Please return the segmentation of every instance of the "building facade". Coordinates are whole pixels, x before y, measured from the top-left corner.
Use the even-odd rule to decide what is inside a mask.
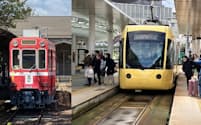
[[[124,12],[129,16],[134,19],[134,21],[138,24],[142,24],[145,20],[150,19],[151,19],[151,8],[150,10],[151,1],[149,0],[145,1],[147,0],[139,1],[141,0],[136,0],[132,2],[131,1],[133,0],[126,0],[129,2],[125,3],[127,2],[122,3],[116,2],[114,2],[119,0],[113,0],[112,4],[113,3],[116,6],[122,11]],[[164,7],[161,2],[162,1],[154,1],[152,7],[153,5],[153,16],[158,19],[164,24],[169,24],[169,20],[173,17],[172,8]],[[125,0],[121,0],[123,1]]]
[[[9,29],[9,31],[13,33],[17,36],[23,36],[23,30],[26,29],[39,29],[42,37],[47,39],[55,43],[56,47],[56,57],[57,63],[56,61],[57,70],[56,72],[58,79],[61,75],[61,77],[71,75],[71,51],[72,41],[71,22],[71,17],[65,16],[31,16],[24,20],[20,20],[16,21],[16,28]]]

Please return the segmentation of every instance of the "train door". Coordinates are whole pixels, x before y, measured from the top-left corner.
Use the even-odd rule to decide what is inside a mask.
[[[47,56],[46,52],[47,53],[45,49],[39,49],[38,54],[38,62],[37,60],[38,64],[38,68],[40,71],[38,72],[45,71],[43,70],[47,71],[47,65],[46,67],[47,58],[46,54]],[[39,82],[40,84],[41,78],[44,76],[39,75],[38,76],[39,80],[38,78]]]
[[[50,83],[50,88],[53,89],[54,89],[54,75],[53,71],[54,73],[53,68],[53,62],[54,64],[53,59],[53,50],[49,50],[49,62],[48,60],[49,64],[49,68],[50,76],[49,75],[50,81],[49,79]],[[54,90],[50,90],[51,92]]]

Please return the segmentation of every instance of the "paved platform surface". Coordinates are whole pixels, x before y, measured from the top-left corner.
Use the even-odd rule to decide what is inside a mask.
[[[83,73],[78,73],[80,74],[76,74],[72,76],[72,108],[73,108],[83,103],[100,95],[112,89],[117,87],[118,85],[118,73],[115,73],[114,76],[114,83],[113,85],[105,83],[105,85],[98,86],[100,85],[96,84],[92,84],[91,86],[86,86],[85,84],[87,83],[86,78],[85,78]]]
[[[86,88],[86,87],[85,83],[86,85],[88,81],[87,80],[84,76],[84,71],[82,71],[73,75],[72,76],[72,91],[76,91],[81,89]],[[118,84],[118,72],[117,72],[112,76],[114,76],[114,80],[115,84]]]
[[[72,92],[72,108],[85,102],[106,92],[118,86],[116,85],[112,85],[114,86],[96,86],[86,87]]]
[[[186,79],[183,73],[180,73],[178,78],[176,90],[174,97],[171,113],[169,123],[169,125],[201,125],[201,98],[197,97],[193,97],[188,95],[186,80]]]
[[[56,90],[59,91],[68,91],[70,94],[72,91],[72,86],[71,82],[57,82],[56,85]]]

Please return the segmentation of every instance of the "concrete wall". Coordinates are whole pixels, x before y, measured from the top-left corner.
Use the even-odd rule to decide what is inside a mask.
[[[65,16],[31,16],[24,20],[20,20],[16,21],[16,28],[12,28],[8,30],[18,36],[22,36],[22,33],[23,29],[32,29],[37,28],[49,38],[71,38],[72,34],[71,25],[71,17]]]

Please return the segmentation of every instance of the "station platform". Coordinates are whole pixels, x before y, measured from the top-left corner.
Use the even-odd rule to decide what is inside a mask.
[[[114,76],[115,81],[113,85],[112,85],[105,83],[105,84],[100,86],[96,84],[92,84],[91,86],[85,86],[86,82],[86,78],[82,75],[84,74],[77,74],[71,77],[73,78],[72,85],[72,100],[71,104],[73,112],[73,117],[76,117],[82,114],[90,109],[94,107],[106,99],[110,97],[118,92],[118,76],[117,72]]]
[[[188,95],[186,80],[185,76],[183,73],[179,73],[179,76],[177,81],[177,85],[173,101],[170,118],[169,121],[169,125],[200,125],[201,123],[201,98],[199,97],[192,97]]]
[[[56,90],[59,91],[66,91],[70,93],[72,92],[72,88],[71,90],[72,86],[72,83],[70,82],[56,82]]]
[[[72,77],[70,76],[65,75],[67,76],[57,76],[56,83],[56,90],[59,91],[66,91],[70,93],[73,91],[71,91],[72,87]]]

